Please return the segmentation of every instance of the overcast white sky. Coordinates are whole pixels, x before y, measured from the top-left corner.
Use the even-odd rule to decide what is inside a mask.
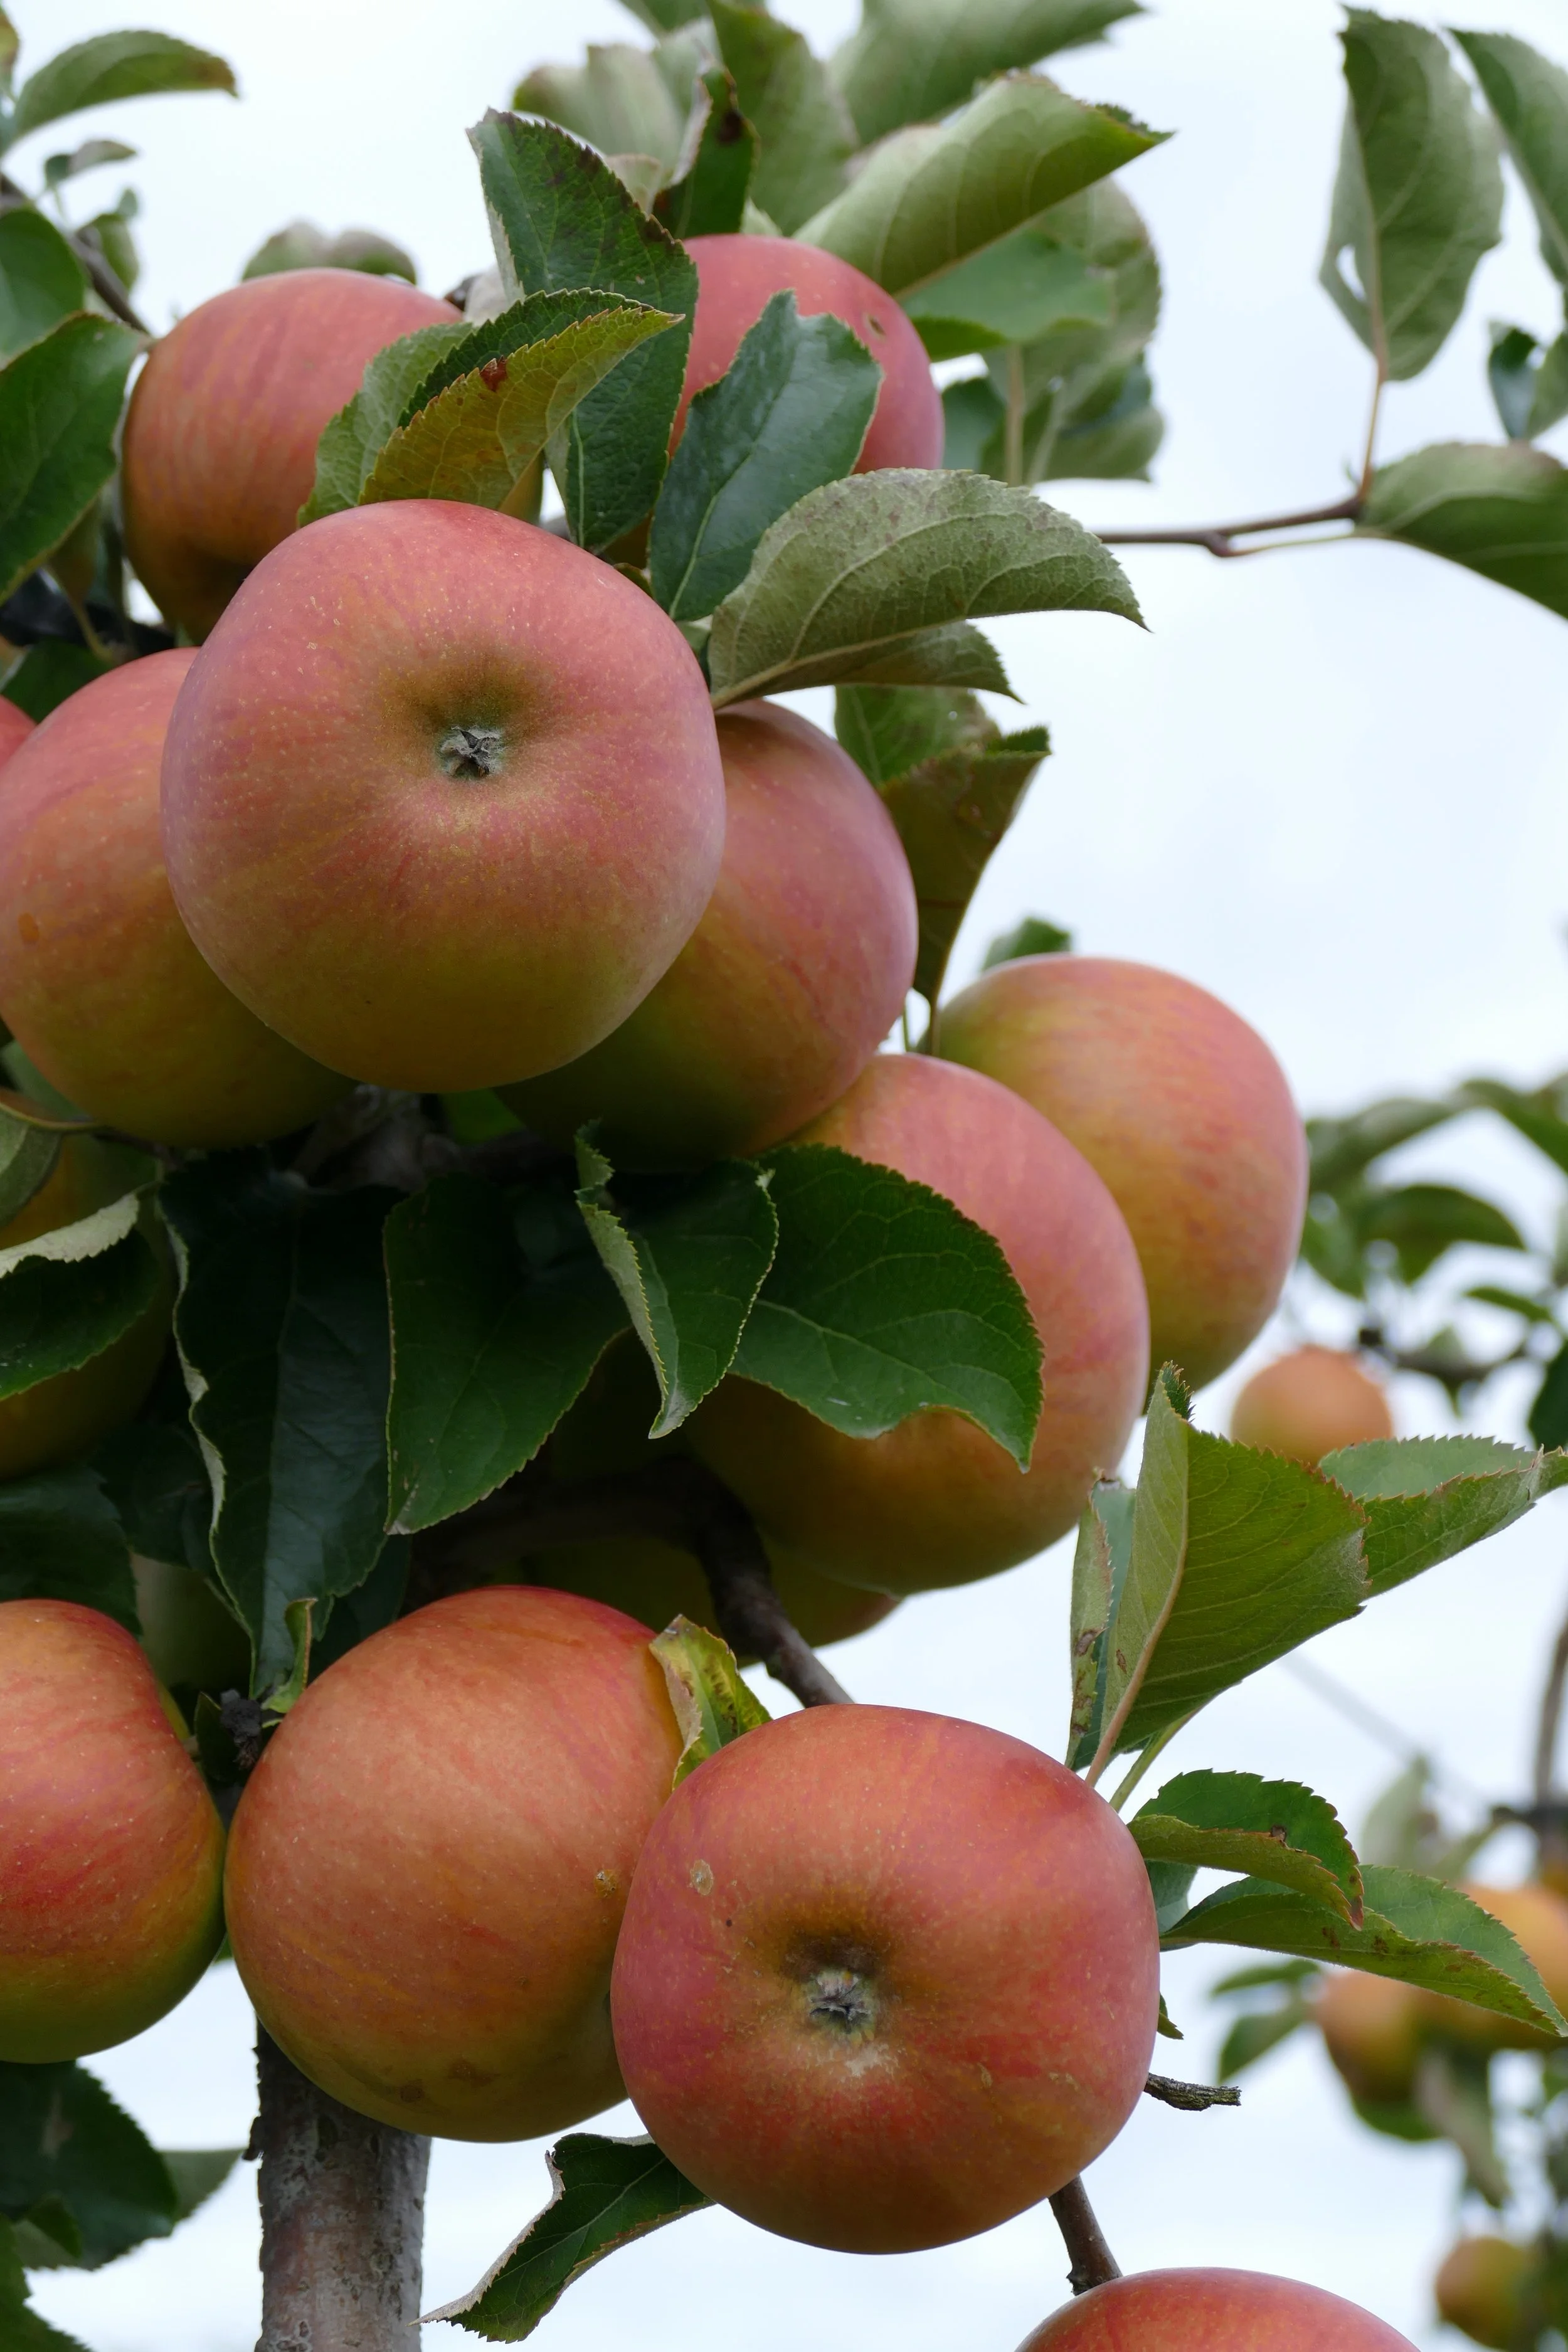
[[[1092,616],[1016,619],[996,628],[1026,707],[1011,723],[1049,722],[1058,747],[964,932],[960,978],[993,932],[1029,910],[1074,925],[1084,947],[1166,964],[1215,989],[1269,1036],[1309,1109],[1491,1069],[1531,1079],[1568,1062],[1568,635],[1555,618],[1462,572],[1394,548],[1352,547],[1223,565],[1192,551],[1130,555],[1150,634]],[[1165,258],[1168,305],[1152,364],[1172,428],[1153,487],[1068,485],[1052,493],[1091,523],[1223,519],[1336,498],[1363,435],[1368,362],[1315,282],[1341,113],[1335,8],[1323,0],[1164,0],[1160,11],[1059,68],[1076,93],[1118,100],[1179,135],[1126,174]],[[436,291],[487,258],[483,219],[462,130],[531,64],[640,33],[615,3],[281,0],[245,12],[205,0],[153,0],[138,16],[227,53],[245,93],[105,109],[89,126],[142,145],[143,309],[159,324],[230,281],[260,239],[291,215],[379,227],[409,246]],[[1431,2347],[1429,2278],[1453,2228],[1454,2159],[1373,2139],[1354,2126],[1322,2059],[1303,2042],[1249,2078],[1241,2112],[1191,2118],[1147,2106],[1092,2174],[1091,2189],[1124,2268],[1204,2260],[1276,2269],[1352,2294]],[[868,2263],[792,2247],[710,2212],[616,2258],[569,2294],[539,2339],[562,2352],[636,2341],[642,2352],[683,2352],[717,2315],[756,2352],[1010,2347],[1062,2296],[1063,2258],[1047,2213],[945,2252]],[[1489,1794],[1520,1790],[1542,1654],[1568,1591],[1568,1531],[1558,1502],[1490,1546],[1434,1572],[1315,1645],[1321,1661]],[[858,1696],[972,1715],[1058,1750],[1065,1719],[1065,1548],[1005,1580],[911,1605],[835,1660]],[[97,2352],[245,2352],[257,2328],[253,2184],[242,2174],[185,2233],[96,2277],[42,2281],[39,2305]],[[226,1969],[155,2032],[100,2062],[102,2074],[165,2146],[243,2141],[251,2105],[244,1999]],[[1299,1774],[1332,1797],[1353,1825],[1394,1764],[1278,1668],[1208,1710],[1171,1760]],[[1489,315],[1554,330],[1556,300],[1513,193],[1509,244],[1483,266],[1468,316],[1436,368],[1387,400],[1383,449],[1498,434],[1481,373]],[[427,2302],[468,2285],[543,2197],[539,2149],[441,2147],[433,2171]],[[1420,1148],[1413,1166],[1496,1176],[1533,1215],[1552,1198],[1523,1154],[1482,1129]],[[1189,2040],[1163,2053],[1168,2070],[1206,2075],[1217,2041],[1203,1997],[1225,1959],[1186,1955],[1169,1970],[1170,2002]],[[29,58],[124,20],[100,0],[11,0]],[[1513,30],[1568,60],[1562,0],[1467,0],[1466,23]],[[853,0],[802,0],[780,9],[826,48],[853,24]],[[1447,1425],[1430,1393],[1401,1395],[1405,1429]],[[49,131],[16,155],[25,177],[58,141]],[[1219,1426],[1230,1381],[1201,1401],[1200,1416]]]

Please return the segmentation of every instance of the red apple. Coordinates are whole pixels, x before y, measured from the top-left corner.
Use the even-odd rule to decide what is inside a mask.
[[[16,704],[0,695],[0,765],[4,764],[34,730],[34,720]]]
[[[1211,994],[1177,976],[1134,962],[1053,954],[998,965],[941,1010],[939,1051],[1012,1087],[1065,1132],[1100,1174],[1123,1213],[1137,1246],[1150,1300],[1152,1363],[1175,1362],[1194,1387],[1206,1384],[1238,1356],[1271,1315],[1298,1249],[1306,1199],[1307,1155],[1304,1133],[1282,1071],[1267,1045],[1248,1025]]]
[[[1029,2336],[1019,2352],[1415,2352],[1407,2338],[1364,2310],[1321,2290],[1286,2279],[1231,2270],[1194,2269],[1142,2273],[1091,2289]]]
[[[265,1140],[309,1123],[346,1089],[346,1081],[306,1058],[232,996],[197,952],[180,919],[166,879],[160,837],[159,776],[170,716],[195,655],[176,649],[133,661],[87,685],[52,711],[7,765],[0,795],[0,1011],[33,1063],[70,1100],[106,1123],[154,1141],[186,1147],[224,1147]]]
[[[134,1417],[163,1362],[173,1297],[164,1290],[121,1336],[85,1363],[0,1400],[0,1481],[77,1460],[107,1433]],[[10,1248],[81,1219],[123,1195],[131,1181],[121,1157],[88,1136],[67,1137],[51,1174],[17,1216],[0,1230],[0,1249]]]
[[[174,898],[198,948],[235,994],[303,1051],[364,1081],[421,1091],[461,1091],[530,1077],[584,1053],[622,1022],[668,967],[697,925],[718,875],[724,829],[723,773],[706,686],[694,655],[655,603],[605,563],[536,527],[468,504],[408,500],[329,516],[276,548],[247,583],[192,667],[171,723],[163,770],[163,838]]]
[[[618,1165],[700,1165],[727,1155],[753,1153],[790,1134],[840,1097],[873,1055],[900,1011],[912,979],[919,926],[912,881],[897,832],[877,791],[833,740],[795,713],[762,700],[730,709],[716,722],[727,791],[724,859],[705,914],[676,961],[627,1021],[584,1058],[506,1094],[509,1104],[529,1126],[566,1146],[584,1120],[603,1118],[605,1148]]]
[[[1527,2330],[1527,2299],[1538,2264],[1531,2249],[1492,2233],[1462,2239],[1453,2246],[1440,2267],[1434,2284],[1438,2316],[1477,2343],[1496,2352],[1513,2352],[1513,2347],[1533,2339]]]
[[[417,329],[459,320],[453,307],[395,281],[345,268],[290,271],[241,283],[200,304],[155,345],[133,391],[124,431],[121,477],[127,548],[133,568],[167,618],[198,639],[207,634],[247,573],[292,530],[314,484],[317,442],[325,425],[358,391],[366,364],[381,349]]]
[[[463,1592],[418,1611],[352,1650],[310,1686],[269,1745],[235,1814],[226,1885],[228,1927],[240,1975],[266,2029],[310,2079],[353,2109],[411,2131],[503,2141],[552,2131],[599,2111],[622,2096],[607,2010],[610,1966],[633,1870],[647,1830],[668,1795],[681,1741],[647,1627],[587,1600],[531,1587]]]
[[[1147,2074],[1158,2006],[1157,1930],[1146,1872],[1130,1834],[1106,1803],[1058,1764],[1019,1741],[973,1723],[881,1706],[832,1706],[776,1719],[721,1750],[683,1781],[650,1832],[632,1885],[611,1989],[616,2044],[628,2091],[658,2146],[706,2193],[766,2229],[825,2247],[864,2252],[905,2252],[951,2242],[992,2227],[1059,2189],[1114,2138],[1136,2104]]]
[[[506,1575],[584,1594],[659,1629],[681,1614],[717,1631],[708,1581],[693,1554],[654,1537],[626,1537],[560,1546],[502,1564]],[[647,1433],[658,1410],[658,1392],[651,1365],[640,1341],[627,1335],[607,1349],[585,1391],[551,1436],[548,1458],[552,1475],[564,1482],[639,1469],[684,1449],[679,1433],[654,1442]],[[893,1596],[835,1581],[796,1560],[779,1564],[774,1580],[785,1612],[814,1649],[851,1637],[879,1622],[899,1605]]]
[[[967,1581],[1020,1562],[1055,1540],[1076,1522],[1098,1472],[1115,1469],[1140,1410],[1148,1374],[1147,1313],[1135,1251],[1117,1207],[1093,1169],[1054,1127],[1008,1089],[955,1065],[909,1054],[875,1058],[842,1100],[795,1139],[830,1144],[933,1187],[998,1240],[1026,1297],[1044,1349],[1044,1405],[1026,1475],[1002,1446],[963,1416],[947,1410],[922,1411],[873,1439],[843,1435],[773,1390],[731,1376],[687,1423],[694,1450],[731,1486],[755,1517],[777,1569],[797,1558],[840,1580],[902,1593]]]
[[[1394,1437],[1394,1428],[1385,1390],[1352,1355],[1317,1346],[1305,1346],[1263,1368],[1251,1377],[1240,1391],[1232,1409],[1230,1433],[1235,1441],[1312,1464],[1342,1446]]]
[[[65,1601],[0,1601],[0,2061],[49,2063],[110,2047],[147,2029],[182,2000],[214,1957],[221,1938],[222,1828],[203,1780],[184,1750],[150,1667],[132,1637],[105,1615]]]
[[[848,327],[882,367],[884,380],[855,471],[892,467],[937,468],[942,464],[944,428],[942,402],[921,337],[897,301],[860,270],[826,251],[787,238],[749,235],[710,235],[689,238],[685,247],[698,268],[700,291],[674,438],[679,440],[691,397],[727,373],[741,342],[775,293],[793,289],[801,316],[832,314]]]
[[[1414,1987],[1356,1970],[1335,1970],[1324,1978],[1311,2004],[1331,2060],[1355,2099],[1373,2103],[1403,2104],[1411,2096],[1421,2051],[1422,2021],[1420,1996]]]

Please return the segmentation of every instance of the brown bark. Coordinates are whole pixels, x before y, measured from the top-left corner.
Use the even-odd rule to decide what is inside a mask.
[[[258,2107],[252,2149],[260,2156],[263,2315],[257,2352],[409,2352],[421,2304],[423,2211],[430,2141],[358,2116],[310,2084],[265,2033],[258,2031]]]

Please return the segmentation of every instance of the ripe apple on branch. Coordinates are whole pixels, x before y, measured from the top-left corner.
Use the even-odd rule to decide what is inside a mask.
[[[983,619],[1069,611],[1141,618],[1111,539],[1174,540],[1228,556],[1320,524],[1421,544],[1564,612],[1558,467],[1525,443],[1373,462],[1382,388],[1426,366],[1455,324],[1502,201],[1493,140],[1439,37],[1357,10],[1345,37],[1350,116],[1326,282],[1375,362],[1366,465],[1355,492],[1301,517],[1098,536],[1037,496],[1041,481],[1143,472],[1162,435],[1143,357],[1159,311],[1159,265],[1120,177],[1161,135],[1034,69],[1134,11],[1129,1],[877,0],[833,61],[760,8],[644,0],[653,43],[537,72],[471,131],[495,264],[435,300],[385,239],[293,225],[161,340],[142,327],[125,209],[76,228],[58,188],[110,156],[51,157],[37,200],[0,182],[0,2080],[24,2153],[0,2210],[0,2323],[27,2329],[26,2268],[106,2258],[77,2209],[113,2190],[148,2237],[191,2201],[180,2168],[128,2126],[79,2178],[36,2116],[102,2095],[76,2064],[174,2005],[226,1932],[258,2020],[265,2351],[399,2345],[420,2315],[419,2218],[429,2134],[493,2141],[564,2129],[631,2095],[652,2137],[562,2139],[552,2202],[444,2319],[519,2341],[585,2266],[713,2200],[784,2236],[862,2253],[950,2244],[1048,2199],[1074,2292],[1031,2347],[1376,2352],[1403,2339],[1332,2296],[1245,2271],[1121,2273],[1079,2178],[1150,2095],[1199,2109],[1236,2095],[1152,2074],[1161,1951],[1209,1942],[1354,1970],[1321,1996],[1348,2076],[1386,2086],[1421,2038],[1535,2048],[1562,2040],[1568,1973],[1539,1937],[1538,1902],[1360,1857],[1324,1797],[1239,1769],[1187,1769],[1130,1801],[1206,1702],[1568,1483],[1568,1455],[1470,1439],[1394,1440],[1352,1364],[1265,1372],[1228,1441],[1194,1426],[1192,1400],[1263,1331],[1291,1267],[1309,1201],[1309,1142],[1268,1045],[1204,990],[1139,962],[1076,955],[1037,923],[951,997],[946,967],[976,884],[1050,745],[1042,728],[1005,734],[981,697],[1012,692]],[[948,1717],[857,1706],[813,1648],[1018,1562],[1076,1528],[1064,1759]],[[12,85],[18,39],[0,15],[0,147],[112,98],[234,86],[223,61],[160,35],[102,36]],[[1470,36],[1460,45],[1525,170],[1540,118],[1514,100],[1546,61]],[[1512,354],[1499,403],[1546,415],[1550,364]],[[771,1723],[736,1662],[759,1660],[802,1709]],[[833,686],[837,740],[774,697]],[[1415,155],[1426,181],[1418,221],[1385,203]],[[1380,105],[1380,78],[1428,94],[1432,121]],[[131,616],[132,573],[165,625]],[[932,361],[977,362],[939,394]]]

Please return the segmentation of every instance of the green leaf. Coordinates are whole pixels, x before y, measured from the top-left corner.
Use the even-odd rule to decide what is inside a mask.
[[[1152,383],[1142,361],[1129,366],[1114,396],[1101,410],[1061,425],[1045,446],[1037,448],[1036,479],[1149,479],[1149,467],[1163,439],[1164,420],[1152,401]]]
[[[6,360],[39,339],[68,316],[85,308],[88,284],[87,274],[67,239],[41,213],[21,205],[0,214],[0,361]]]
[[[589,1234],[617,1289],[658,1379],[661,1406],[650,1434],[660,1437],[674,1430],[726,1374],[774,1255],[779,1233],[766,1172],[752,1161],[721,1160],[696,1175],[617,1175],[584,1131],[577,1149],[583,1185],[577,1198]]]
[[[120,141],[103,138],[92,138],[81,142],[69,152],[58,153],[46,159],[43,173],[45,186],[52,190],[89,171],[115,163],[134,160],[140,151]]]
[[[630,12],[656,34],[668,35],[705,16],[705,0],[623,0]]]
[[[10,1115],[0,1103],[0,1229],[9,1225],[42,1187],[55,1169],[62,1145],[61,1137]]]
[[[903,125],[943,116],[969,98],[976,84],[991,75],[1036,63],[1048,55],[1097,41],[1114,23],[1142,12],[1139,0],[862,0],[861,25],[831,59],[831,71],[854,116],[860,142],[868,145]]]
[[[1487,369],[1489,383],[1504,429],[1510,440],[1533,440],[1568,413],[1568,332],[1544,350],[1527,331],[1493,321],[1490,328],[1490,346]]]
[[[735,0],[713,0],[709,12],[722,61],[734,81],[739,107],[758,134],[760,148],[751,187],[752,197],[785,234],[791,234],[839,194],[845,184],[847,163],[858,143],[853,121],[826,65],[814,56],[803,36],[760,6],[735,5]]]
[[[845,192],[799,227],[801,240],[835,252],[903,299],[963,258],[994,244],[1034,216],[1147,152],[1161,137],[1117,110],[1081,105],[1044,77],[1016,73],[994,83],[948,121],[899,131],[872,152]]]
[[[510,296],[594,287],[675,317],[679,323],[629,355],[573,414],[560,482],[569,526],[577,543],[601,552],[641,521],[652,508],[663,477],[671,429],[682,383],[697,291],[696,269],[682,247],[637,205],[609,167],[554,126],[492,112],[469,134],[479,160],[503,284]]]
[[[1163,1934],[1163,1948],[1178,1949],[1200,1943],[1217,1943],[1287,1953],[1362,1970],[1464,2000],[1549,2033],[1568,2032],[1536,1971],[1509,1931],[1458,1889],[1405,1870],[1368,1864],[1363,1870],[1365,1908],[1363,1927],[1352,1929],[1334,1910],[1289,1888],[1248,1877],[1216,1890]]]
[[[1363,1173],[1379,1157],[1455,1117],[1465,1107],[1454,1100],[1433,1101],[1396,1097],[1374,1103],[1359,1111],[1341,1118],[1315,1118],[1306,1122],[1310,1160],[1310,1185],[1313,1192],[1331,1192]]]
[[[168,2236],[178,2219],[178,2200],[167,2166],[142,2132],[92,2074],[75,2063],[0,2064],[0,2214],[17,2223],[45,2200],[58,2200],[67,2210],[79,2235],[78,2262],[90,2268],[111,2260],[148,2238]]]
[[[1310,2021],[1310,2013],[1304,2001],[1288,2000],[1273,2009],[1244,2014],[1234,2021],[1222,2044],[1216,2064],[1216,2079],[1222,2083],[1232,2082],[1238,2074],[1265,2056]]]
[[[1497,2151],[1488,2058],[1485,2053],[1448,2049],[1439,2044],[1423,2049],[1416,2067],[1412,2103],[1417,2115],[1437,2134],[1448,2139],[1464,2158],[1467,2187],[1499,2209],[1510,2200],[1509,2177]]]
[[[212,1487],[197,1440],[187,1421],[174,1423],[142,1421],[108,1435],[95,1451],[91,1460],[134,1555],[212,1575],[209,1533],[212,1517]]]
[[[78,1463],[67,1468],[39,1472],[0,1485],[0,1601],[24,1598],[68,1600],[100,1610],[133,1633],[139,1630],[129,1547],[118,1517],[93,1469]]]
[[[1147,1421],[1126,1584],[1106,1641],[1105,1697],[1097,1766],[1117,1752],[1142,1748],[1162,1730],[1326,1627],[1357,1614],[1369,1587],[1361,1550],[1362,1510],[1348,1496],[1311,1469],[1194,1429],[1173,1406],[1162,1381],[1155,1385]]]
[[[994,937],[983,958],[982,970],[990,970],[1004,962],[1037,955],[1071,951],[1075,934],[1044,919],[1031,916],[1023,918],[1012,929]]]
[[[649,573],[654,594],[677,621],[703,617],[744,580],[763,532],[810,491],[848,474],[859,455],[880,388],[882,370],[847,327],[829,314],[801,319],[793,290],[775,294],[743,339],[726,375],[695,395],[655,510],[649,545]]]
[[[291,1601],[352,1593],[374,1570],[385,1544],[386,1421],[391,1370],[381,1230],[395,1195],[374,1187],[331,1194],[311,1192],[296,1178],[275,1171],[260,1150],[216,1154],[165,1179],[160,1198],[181,1271],[175,1328],[195,1428],[214,1482],[212,1554],[219,1580],[253,1641],[257,1692],[287,1679],[295,1654],[284,1612]]]
[[[1006,414],[1005,404],[984,375],[962,379],[943,389],[944,440],[942,464],[949,470],[994,471],[994,467],[989,461],[1000,448]]]
[[[0,7],[0,93],[8,97],[11,89],[15,67],[20,51],[20,37],[8,14]]]
[[[987,724],[983,709],[970,694],[927,688],[906,689],[847,685],[839,688],[835,697],[835,730],[838,740],[879,791],[912,772],[927,761],[973,744]]]
[[[663,1671],[683,1743],[671,1782],[672,1789],[717,1750],[771,1718],[743,1681],[735,1656],[721,1639],[681,1615],[649,1644]]]
[[[44,639],[23,650],[0,677],[0,694],[37,721],[86,684],[106,673],[110,665],[100,660],[86,648],[58,639]]]
[[[932,359],[945,360],[992,348],[1035,343],[1051,331],[1066,329],[1089,332],[1108,327],[1112,318],[1112,288],[1106,273],[1093,266],[1083,253],[1059,242],[1044,225],[1033,221],[910,293],[904,304]]]
[[[896,641],[847,672],[846,681],[897,687],[933,687],[997,693],[1016,698],[994,646],[973,625],[963,621],[919,632]]]
[[[347,229],[331,237],[307,220],[297,219],[265,240],[241,270],[242,281],[303,268],[348,268],[376,276],[403,278],[412,284],[417,283],[417,269],[411,256],[392,240],[367,229]]]
[[[476,331],[459,321],[417,329],[375,354],[366,365],[360,389],[324,427],[318,444],[316,475],[311,496],[299,512],[300,524],[355,506],[382,449],[413,409],[416,395],[441,359],[456,346],[466,343]]]
[[[181,40],[156,32],[125,31],[105,34],[74,45],[57,54],[22,86],[5,134],[7,146],[45,124],[88,108],[144,95],[215,89],[238,95],[233,70],[223,59]]]
[[[985,866],[1018,812],[1030,782],[1050,748],[1048,731],[1040,727],[1005,736],[975,706],[975,726],[968,741],[934,755],[882,788],[882,797],[900,836],[914,880],[920,920],[919,948],[912,985],[935,1007],[956,936]]]
[[[772,1202],[780,1223],[777,1255],[739,1343],[734,1372],[776,1390],[846,1434],[876,1436],[920,1409],[943,1407],[963,1413],[1026,1465],[1040,1410],[1040,1344],[1026,1300],[998,1243],[943,1196],[896,1171],[862,1161],[834,1146],[787,1146],[769,1155]]]
[[[446,498],[512,513],[536,457],[563,431],[574,411],[634,350],[675,324],[669,314],[589,291],[533,294],[475,330],[446,353],[414,398],[417,402],[379,453],[360,491],[361,504],[413,498]]]
[[[1340,1819],[1330,1802],[1297,1782],[1265,1780],[1255,1774],[1197,1771],[1178,1775],[1128,1823],[1144,1858],[1191,1864],[1195,1867],[1251,1874],[1253,1877],[1293,1888],[1329,1906],[1352,1926],[1362,1925],[1363,1888],[1360,1866]]]
[[[1098,610],[1140,619],[1131,588],[1110,551],[1077,522],[1044,505],[1031,493],[967,474],[888,469],[833,482],[805,497],[762,537],[748,576],[714,614],[708,661],[715,704],[870,674],[919,636],[956,622],[1026,610]]]
[[[114,441],[127,375],[142,339],[120,323],[82,313],[68,318],[0,368],[0,602],[56,548],[90,507],[115,468]]]
[[[78,2340],[54,2328],[31,2308],[18,2234],[10,2223],[0,2218],[0,2338],[8,2352],[86,2352]]]
[[[653,57],[645,49],[619,43],[588,46],[585,64],[576,67],[544,64],[535,68],[518,84],[511,101],[514,110],[553,121],[607,157],[637,152],[655,158],[667,168],[674,165],[681,149],[684,124],[681,112]]]
[[[1494,1110],[1546,1157],[1558,1169],[1568,1174],[1568,1118],[1564,1118],[1557,1087],[1551,1085],[1527,1094],[1497,1080],[1474,1077],[1457,1090],[1454,1109],[1482,1107]]]
[[[1547,1366],[1545,1376],[1532,1403],[1528,1419],[1529,1433],[1540,1446],[1558,1448],[1568,1444],[1568,1343]]]
[[[1364,1552],[1372,1593],[1384,1592],[1510,1525],[1562,1480],[1562,1465],[1552,1459],[1482,1437],[1460,1436],[1414,1440],[1377,1440],[1340,1449],[1324,1457],[1319,1467],[1363,1505],[1366,1516]]]
[[[244,2156],[244,2149],[162,2150],[163,2160],[174,2184],[177,2202],[176,2222],[185,2221],[215,2194]]]
[[[758,152],[758,134],[742,110],[733,77],[722,67],[707,70],[695,84],[695,101],[685,141],[669,184],[655,196],[655,217],[677,238],[742,232]]]
[[[1568,618],[1568,476],[1554,459],[1528,444],[1514,442],[1504,445],[1438,444],[1378,469],[1356,530],[1362,535],[1394,540],[1460,563]]]
[[[14,1396],[91,1360],[120,1338],[155,1303],[161,1286],[160,1268],[153,1249],[137,1228],[140,1202],[133,1192],[84,1217],[0,1251],[0,1398]]]
[[[1354,1211],[1361,1247],[1378,1241],[1394,1246],[1399,1280],[1410,1286],[1417,1282],[1449,1247],[1466,1244],[1521,1252],[1528,1245],[1510,1219],[1492,1203],[1453,1186],[1424,1183],[1369,1192]]]
[[[558,2142],[546,2157],[552,2189],[552,2199],[468,2295],[426,2315],[425,2324],[447,2320],[492,2342],[519,2342],[531,2334],[570,2285],[605,2256],[710,2202],[647,2137],[617,2140],[588,2133],[573,2133]]]
[[[1105,1688],[1104,1634],[1119,1606],[1130,1563],[1135,1495],[1115,1479],[1098,1481],[1080,1519],[1074,1559],[1069,1629],[1072,1697],[1067,1755],[1070,1769],[1080,1769],[1093,1759],[1099,1742]]]
[[[1394,382],[1415,377],[1431,363],[1461,314],[1475,267],[1500,236],[1503,192],[1495,136],[1438,35],[1422,26],[1352,7],[1342,38],[1348,103],[1321,281],[1352,327]],[[1354,266],[1353,284],[1342,266],[1348,253]]]
[[[475,1502],[524,1466],[581,1391],[605,1346],[626,1324],[626,1314],[584,1229],[567,1178],[542,1172],[512,1194],[468,1173],[440,1177],[392,1213],[384,1233],[393,1331],[393,1379],[389,1421],[391,1522],[402,1532],[421,1529]]]
[[[1542,260],[1560,283],[1568,289],[1568,73],[1515,36],[1457,31],[1451,36],[1469,60],[1536,214]]]

